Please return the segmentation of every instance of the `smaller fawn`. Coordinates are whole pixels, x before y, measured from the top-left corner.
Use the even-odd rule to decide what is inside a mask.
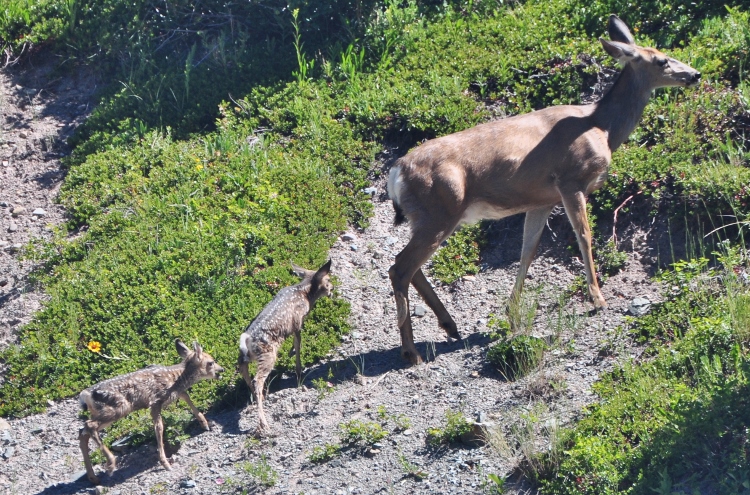
[[[84,411],[90,411],[90,419],[86,420],[79,432],[79,439],[88,479],[95,484],[100,484],[100,479],[94,473],[89,454],[89,438],[93,438],[96,444],[107,458],[106,470],[111,474],[116,467],[115,457],[102,442],[98,432],[134,411],[149,407],[154,425],[160,462],[169,471],[171,467],[164,451],[162,409],[179,398],[184,400],[190,407],[194,416],[205,430],[209,429],[208,423],[203,415],[195,406],[188,395],[187,390],[200,380],[217,378],[224,371],[206,351],[195,341],[192,351],[177,338],[175,345],[178,353],[182,358],[182,362],[172,366],[152,365],[134,372],[108,379],[82,391],[78,399]]]
[[[296,373],[299,381],[301,377],[301,362],[300,358],[301,338],[301,331],[304,319],[313,307],[318,298],[331,295],[332,284],[329,278],[331,259],[325,264],[316,271],[307,270],[292,264],[293,272],[304,279],[299,283],[282,289],[249,325],[242,334],[239,341],[240,352],[238,364],[240,372],[251,390],[255,393],[258,401],[259,433],[267,430],[268,426],[263,409],[263,386],[276,361],[279,348],[288,336],[294,335],[294,349],[296,356]],[[254,379],[249,375],[248,365],[257,360],[258,366]]]

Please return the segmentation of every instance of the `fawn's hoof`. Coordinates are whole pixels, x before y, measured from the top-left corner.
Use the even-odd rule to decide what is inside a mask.
[[[112,461],[114,462],[108,462],[105,466],[105,468],[106,472],[110,475],[116,470],[116,462]]]

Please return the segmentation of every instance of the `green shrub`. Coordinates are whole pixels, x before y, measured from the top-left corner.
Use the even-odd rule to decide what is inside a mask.
[[[491,347],[487,353],[487,360],[493,365],[509,380],[513,380],[522,377],[537,368],[542,361],[547,346],[543,339],[527,335],[518,335],[508,339],[504,339]]]
[[[445,411],[446,422],[444,427],[432,427],[427,429],[427,442],[432,445],[436,445],[460,442],[462,437],[471,433],[474,428],[474,423],[466,418],[463,413],[450,410]]]

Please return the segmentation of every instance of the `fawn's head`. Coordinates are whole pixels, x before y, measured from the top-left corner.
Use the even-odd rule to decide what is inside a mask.
[[[309,294],[310,301],[314,301],[321,297],[330,296],[334,287],[329,276],[331,265],[331,259],[316,271],[304,269],[292,263],[292,269],[297,275],[303,278],[301,285],[308,281],[310,285]]]
[[[182,341],[176,338],[175,345],[178,353],[183,360],[186,369],[190,369],[196,372],[197,376],[197,380],[211,379],[215,379],[219,378],[224,369],[216,363],[214,359],[211,355],[204,351],[197,341],[193,343],[193,350],[189,349]]]

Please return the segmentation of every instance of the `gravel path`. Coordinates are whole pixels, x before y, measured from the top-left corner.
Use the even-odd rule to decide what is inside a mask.
[[[294,376],[282,375],[273,380],[266,404],[272,435],[259,440],[253,436],[257,418],[255,405],[205,414],[214,427],[205,433],[193,422],[186,433],[189,437],[171,451],[172,471],[159,466],[155,443],[117,451],[119,470],[102,477],[102,487],[92,487],[85,478],[77,437],[80,423],[76,398],[50,403],[47,413],[9,421],[0,419],[0,492],[11,494],[69,494],[86,493],[141,494],[176,493],[364,494],[387,493],[473,494],[486,492],[487,474],[509,475],[519,462],[517,439],[510,432],[524,415],[537,417],[536,430],[542,432],[574,421],[583,406],[592,402],[591,384],[617,361],[637,357],[638,350],[617,330],[632,299],[639,296],[658,301],[658,289],[647,279],[647,268],[636,259],[649,259],[645,242],[638,242],[644,252],[632,252],[626,270],[604,282],[602,289],[611,309],[592,316],[591,305],[576,297],[563,309],[557,307],[558,294],[583,272],[582,263],[562,246],[572,231],[559,211],[543,235],[539,258],[531,266],[527,292],[538,297],[534,333],[540,336],[559,335],[560,339],[538,370],[519,381],[507,381],[486,362],[488,314],[499,310],[513,283],[521,246],[522,216],[495,223],[490,230],[491,246],[483,252],[481,272],[448,286],[438,285],[435,290],[458,324],[463,341],[448,343],[433,314],[411,293],[414,328],[416,345],[427,362],[411,368],[401,360],[394,302],[387,273],[395,255],[408,240],[408,226],[392,227],[393,212],[381,178],[373,182],[375,215],[366,231],[346,231],[332,249],[333,273],[338,279],[337,295],[351,301],[353,333],[327,360],[306,370],[305,386],[298,388]],[[49,235],[50,227],[62,220],[64,212],[53,202],[63,175],[58,158],[66,151],[60,143],[86,113],[95,85],[91,78],[56,77],[43,67],[0,72],[0,92],[3,110],[0,179],[0,291],[0,346],[14,341],[19,329],[43,303],[44,297],[25,283],[30,266],[20,261],[12,246]],[[484,423],[491,441],[431,447],[426,441],[427,428],[444,426],[446,411],[460,411],[467,417]],[[327,462],[315,463],[308,460],[315,447],[339,443],[342,423],[355,420],[380,422],[388,434],[374,445],[347,447]],[[510,483],[510,493],[533,493],[520,480]],[[322,392],[311,385],[319,377],[332,383]],[[181,403],[168,411],[185,413],[188,409]],[[14,218],[12,211],[19,205],[27,210]],[[542,434],[531,443],[546,448]],[[45,215],[33,215],[35,208],[45,209]]]

